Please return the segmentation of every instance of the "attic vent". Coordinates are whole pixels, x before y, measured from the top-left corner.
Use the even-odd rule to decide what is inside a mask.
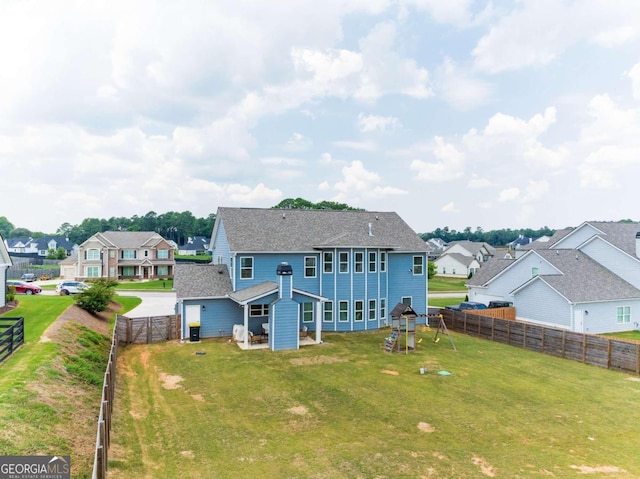
[[[286,219],[286,216],[284,212],[282,214],[282,219]]]

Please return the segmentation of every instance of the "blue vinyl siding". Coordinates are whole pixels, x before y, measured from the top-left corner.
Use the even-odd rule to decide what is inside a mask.
[[[216,235],[216,236],[213,240],[214,248],[212,252],[212,262],[218,264],[218,258],[222,256],[222,264],[230,265],[232,255],[230,249],[227,238],[224,228],[224,224],[220,221]]]
[[[402,302],[403,297],[412,297],[412,308],[418,313],[426,313],[427,309],[427,275],[425,270],[423,275],[413,275],[413,257],[418,255],[414,253],[390,253],[388,256],[389,286],[389,293],[387,297],[387,315],[397,304]],[[426,318],[419,318],[418,323],[424,323]],[[427,265],[426,255],[422,255],[424,258],[424,264]]]
[[[184,306],[196,304],[201,307],[204,305],[206,309],[201,311],[200,316],[201,325],[200,330],[200,338],[227,337],[231,336],[234,324],[243,324],[243,310],[234,302],[228,299],[219,299],[217,300],[185,300],[183,303]],[[183,323],[183,338],[188,337],[188,326]]]

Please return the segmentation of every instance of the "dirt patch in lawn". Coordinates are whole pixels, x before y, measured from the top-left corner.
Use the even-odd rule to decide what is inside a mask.
[[[435,426],[425,422],[419,422],[418,425],[418,429],[421,431],[430,433],[435,431]]]
[[[592,474],[615,473],[622,473],[626,472],[625,470],[615,466],[600,466],[596,467],[584,466],[585,465],[580,466],[572,465],[571,468],[577,470],[582,474]]]
[[[169,375],[162,372],[158,375],[164,389],[172,390],[181,388],[182,387],[179,383],[184,380],[182,377],[174,375]]]
[[[293,414],[296,415],[303,416],[307,414],[308,412],[307,408],[305,406],[299,405],[301,406],[296,406],[289,409],[288,411]]]
[[[481,473],[489,477],[495,477],[496,473],[495,468],[488,463],[485,459],[478,456],[474,455],[472,461],[475,465],[479,466]]]
[[[398,371],[392,370],[385,370],[387,369],[383,370],[382,369],[381,373],[389,375],[398,376],[400,373]]]
[[[330,364],[346,362],[348,361],[347,359],[335,356],[319,356],[317,357],[311,357],[295,358],[290,360],[291,364],[297,366],[303,366],[325,364]]]

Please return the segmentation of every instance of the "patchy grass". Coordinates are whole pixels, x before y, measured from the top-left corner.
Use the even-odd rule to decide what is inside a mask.
[[[457,278],[447,277],[436,275],[428,281],[428,288],[430,292],[461,292],[466,294],[467,290],[465,284],[468,280],[465,278]]]
[[[418,351],[407,355],[383,353],[382,342],[388,331],[323,335],[324,344],[286,352],[264,350],[242,351],[234,344],[221,340],[206,340],[196,344],[174,342],[126,347],[119,352],[118,384],[109,468],[110,478],[147,477],[215,478],[278,477],[305,478],[418,478],[437,477],[478,478],[581,477],[588,472],[615,477],[640,477],[636,443],[628,439],[629,425],[640,422],[640,408],[628,407],[640,397],[640,382],[624,374],[452,333],[457,350],[452,350],[448,341],[433,342],[434,331],[424,328],[418,333]],[[451,372],[450,377],[437,374],[442,369]]]

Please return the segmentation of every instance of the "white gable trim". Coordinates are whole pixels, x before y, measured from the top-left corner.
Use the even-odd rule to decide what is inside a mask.
[[[588,222],[584,222],[554,244],[550,246],[550,249],[563,249],[558,246],[564,242],[564,241],[583,229],[588,226],[594,230],[599,234],[606,235],[606,233],[592,225],[592,224]]]

